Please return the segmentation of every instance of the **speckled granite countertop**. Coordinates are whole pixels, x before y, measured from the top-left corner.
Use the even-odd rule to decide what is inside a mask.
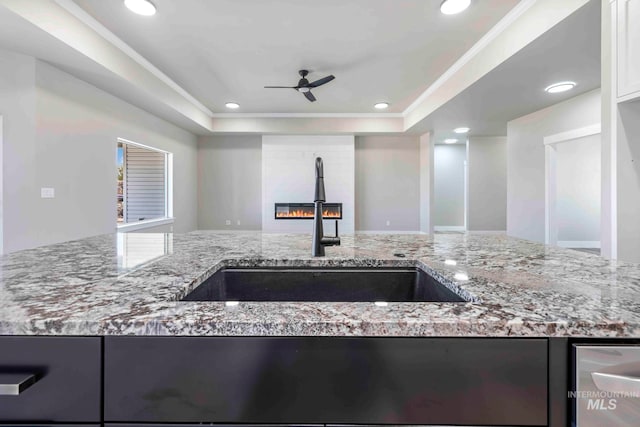
[[[593,255],[551,247],[498,235],[437,234],[433,235],[345,235],[341,247],[329,247],[325,258],[310,257],[311,235],[284,235],[253,233],[220,233],[200,231],[184,234],[140,234],[106,235],[14,253],[0,258],[0,335],[197,335],[332,336],[559,336],[640,337],[640,265],[613,263]],[[179,302],[181,298],[222,266],[274,266],[420,266],[478,302],[458,303],[390,303],[385,307],[364,303],[243,302],[234,307],[221,302]],[[406,258],[397,258],[394,253],[404,253]]]

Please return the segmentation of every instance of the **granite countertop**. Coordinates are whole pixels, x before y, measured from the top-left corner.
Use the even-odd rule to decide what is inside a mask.
[[[640,265],[611,262],[594,255],[552,247],[499,235],[453,234],[417,235],[344,235],[341,247],[329,247],[325,258],[310,257],[311,236],[255,233],[232,233],[198,231],[184,234],[155,234],[135,233],[106,235],[18,252],[0,258],[0,335],[240,335],[263,336],[561,336],[640,337]],[[216,271],[226,266],[420,266],[474,303],[391,303],[382,307],[369,303],[242,302],[233,307],[221,302],[179,302],[181,298]]]

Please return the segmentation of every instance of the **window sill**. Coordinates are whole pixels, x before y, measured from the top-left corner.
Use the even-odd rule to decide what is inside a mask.
[[[159,218],[155,219],[142,221],[127,224],[117,225],[117,232],[128,232],[151,228],[167,224],[171,224],[174,223],[174,218]]]

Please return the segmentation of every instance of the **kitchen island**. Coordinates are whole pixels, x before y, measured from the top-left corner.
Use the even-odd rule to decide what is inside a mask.
[[[165,425],[177,423],[312,425],[512,425],[563,426],[570,422],[573,359],[572,344],[637,343],[640,332],[640,266],[608,261],[590,254],[546,246],[501,235],[467,234],[342,236],[342,246],[327,248],[327,257],[311,258],[311,236],[197,231],[185,234],[133,234],[105,235],[5,255],[1,261],[0,304],[0,380],[4,371],[39,379],[18,397],[0,397],[0,425],[4,422]],[[419,267],[459,296],[465,302],[220,302],[180,301],[220,269],[258,267],[373,267]]]
[[[451,234],[421,235],[359,235],[343,236],[342,246],[329,248],[325,258],[310,257],[311,239],[309,235],[290,235],[196,231],[184,234],[149,235],[143,234],[105,235],[18,252],[2,257],[0,264],[0,335],[141,335],[352,336],[552,336],[629,337],[640,336],[640,266],[607,260],[590,254],[552,247],[500,235]],[[392,303],[382,306],[359,302],[342,303],[244,302],[232,307],[220,302],[180,302],[181,298],[222,267],[305,266],[380,267],[403,267],[416,265],[478,302],[460,303]]]

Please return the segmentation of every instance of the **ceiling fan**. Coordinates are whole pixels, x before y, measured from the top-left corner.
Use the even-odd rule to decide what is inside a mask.
[[[309,70],[300,70],[299,74],[301,78],[296,86],[291,87],[283,86],[265,86],[265,88],[281,88],[294,89],[301,93],[311,102],[315,102],[316,100],[315,96],[311,93],[311,89],[319,87],[335,79],[334,75],[330,75],[318,80],[313,82],[309,82],[305,77],[309,74]]]

